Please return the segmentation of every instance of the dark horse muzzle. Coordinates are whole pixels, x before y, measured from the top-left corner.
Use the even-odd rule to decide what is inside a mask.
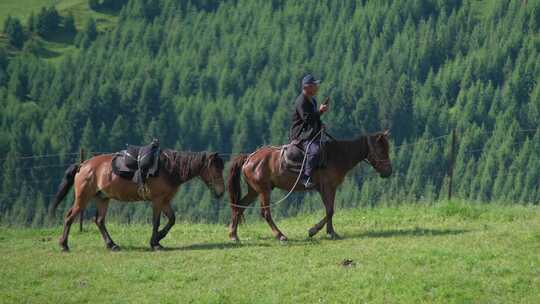
[[[392,173],[392,169],[391,165],[389,166],[388,167],[383,169],[384,170],[379,171],[382,178],[386,178],[390,177]]]
[[[373,155],[369,155],[366,161],[379,173],[382,178],[387,178],[391,176],[393,170],[392,169],[391,160],[387,159],[382,160],[372,156]]]

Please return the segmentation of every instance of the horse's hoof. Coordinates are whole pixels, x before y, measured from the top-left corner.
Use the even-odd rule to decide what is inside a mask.
[[[58,243],[60,247],[62,252],[68,252],[69,250],[69,246],[68,248],[67,242],[63,241],[65,240],[60,239],[60,241]]]
[[[230,241],[234,242],[235,243],[240,243],[240,239],[237,237],[230,237]]]
[[[159,244],[155,245],[152,245],[151,247],[153,251],[161,251],[165,249],[164,247]]]
[[[121,247],[115,244],[112,245],[107,247],[109,248],[108,249],[111,251],[120,251],[121,248],[119,248]]]
[[[336,233],[334,232],[335,233],[330,233],[328,234],[328,238],[332,240],[338,240],[342,239],[342,237]]]
[[[286,236],[282,235],[278,237],[278,239],[281,243],[285,243],[289,240],[288,239]]]
[[[308,230],[308,235],[310,238],[317,234],[318,232],[319,231],[315,228],[312,228]]]

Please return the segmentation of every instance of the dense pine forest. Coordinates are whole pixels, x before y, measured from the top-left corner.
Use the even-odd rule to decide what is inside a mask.
[[[109,1],[89,1],[89,9],[108,11],[117,16],[116,25],[99,30],[99,20],[90,19],[84,27],[75,28],[77,15],[46,8],[24,21],[12,16],[4,22],[3,34],[8,39],[0,49],[0,213],[3,223],[41,225],[47,223],[45,212],[68,164],[78,162],[81,147],[90,155],[119,151],[127,144],[147,144],[154,136],[160,139],[162,147],[195,151],[209,150],[221,152],[226,159],[238,152],[249,152],[262,145],[286,144],[294,100],[300,91],[300,79],[308,72],[323,80],[319,96],[332,96],[330,111],[322,118],[335,138],[349,138],[387,128],[392,129],[392,157],[395,173],[391,179],[380,179],[367,164],[359,165],[345,182],[337,196],[338,208],[432,201],[445,198],[448,187],[447,170],[453,129],[456,133],[457,145],[453,184],[455,197],[472,201],[535,204],[540,203],[540,54],[540,1],[417,0],[411,1],[311,1],[257,0],[217,1],[131,0],[108,8]],[[217,201],[201,183],[194,181],[181,188],[173,203],[181,220],[226,223],[229,212],[225,198]],[[36,35],[45,37],[53,31],[72,36],[77,50],[53,62],[44,59]],[[273,211],[282,216],[323,208],[317,194],[296,195]],[[120,222],[147,221],[151,213],[146,204],[125,204],[111,210]],[[284,195],[276,191],[276,199]]]

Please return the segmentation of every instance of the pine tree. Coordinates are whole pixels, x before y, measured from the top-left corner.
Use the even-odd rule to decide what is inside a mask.
[[[114,151],[118,150],[123,149],[128,142],[128,137],[130,132],[132,132],[129,127],[128,123],[122,115],[118,115],[113,124],[110,132],[109,145]]]
[[[84,30],[78,33],[75,39],[75,43],[77,47],[85,49],[89,47],[92,42],[97,38],[98,33],[96,23],[94,19],[90,18],[87,22],[86,26],[85,26]]]
[[[36,31],[36,24],[37,20],[35,15],[34,12],[31,12],[28,18],[27,23],[28,32],[33,33]]]
[[[88,5],[90,9],[94,10],[98,10],[100,7],[100,1],[98,0],[88,0]]]
[[[75,19],[71,11],[70,11],[67,16],[63,18],[64,32],[65,32],[69,34],[74,35],[78,32],[77,31],[75,24]]]
[[[48,8],[42,7],[40,11],[36,17],[35,29],[37,33],[41,36],[46,38],[55,33],[57,33],[59,28],[61,19],[56,8],[53,6]]]
[[[4,32],[7,36],[9,43],[13,46],[20,49],[23,45],[25,40],[25,36],[23,27],[19,19],[15,17],[8,16],[4,23]]]
[[[105,140],[109,138],[110,134],[110,130],[106,127],[105,123],[102,122],[99,129],[97,133],[97,140],[96,144],[98,152],[105,153],[115,151],[119,148],[115,146],[111,146],[109,142]]]
[[[80,147],[85,149],[87,151],[96,151],[96,136],[92,123],[90,119],[87,119],[86,124],[83,130],[81,139],[80,143]]]

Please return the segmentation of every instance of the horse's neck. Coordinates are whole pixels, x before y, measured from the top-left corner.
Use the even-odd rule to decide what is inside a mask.
[[[201,155],[197,153],[190,153],[188,154],[184,154],[177,157],[181,158],[179,160],[177,171],[179,169],[180,183],[184,183],[196,177],[200,176],[202,170],[202,166]]]
[[[195,168],[193,169],[190,168],[189,172],[185,175],[180,177],[182,178],[181,179],[182,183],[184,183],[200,175],[200,169]]]
[[[329,151],[329,157],[335,160],[336,165],[346,173],[367,157],[368,151],[367,138],[366,136],[362,136],[352,140],[341,140],[333,142],[334,149],[331,151]]]

